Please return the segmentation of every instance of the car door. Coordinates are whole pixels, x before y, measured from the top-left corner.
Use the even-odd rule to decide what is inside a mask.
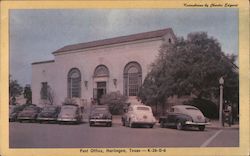
[[[167,114],[167,120],[166,118],[167,122],[167,125],[170,126],[174,126],[175,124],[177,113],[176,115],[175,108],[170,108],[169,112]]]

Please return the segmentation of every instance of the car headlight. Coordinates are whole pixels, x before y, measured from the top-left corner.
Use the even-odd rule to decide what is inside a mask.
[[[112,119],[112,116],[109,114],[108,113],[105,117],[105,118],[110,119]]]
[[[206,123],[210,122],[210,119],[206,118],[205,117],[205,121]]]
[[[186,121],[188,121],[193,122],[193,121],[192,117],[188,116],[187,117]]]
[[[12,113],[13,114],[10,114],[11,119],[13,116],[14,118],[16,114]]]
[[[135,121],[136,119],[137,121],[137,119],[136,115],[131,115],[131,119]]]
[[[152,121],[155,122],[156,122],[156,121],[155,117],[152,117]]]

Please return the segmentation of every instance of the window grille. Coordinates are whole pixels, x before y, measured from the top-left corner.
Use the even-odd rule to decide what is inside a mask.
[[[48,99],[48,83],[46,82],[42,82],[41,85],[41,89],[40,96],[41,94],[41,99],[45,100]]]
[[[139,64],[136,62],[130,62],[125,66],[124,73],[124,94],[127,96],[137,96],[139,89],[141,85],[142,79],[142,72],[140,64]]]
[[[81,97],[81,76],[80,71],[76,68],[74,68],[70,70],[68,76],[68,97],[70,98],[77,97]]]
[[[100,77],[109,76],[109,72],[108,68],[104,65],[100,65],[98,66],[97,66],[94,72],[94,77]]]

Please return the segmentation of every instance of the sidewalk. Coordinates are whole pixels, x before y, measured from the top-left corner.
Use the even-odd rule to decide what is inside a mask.
[[[117,124],[121,124],[122,122],[121,121],[122,115],[113,115],[112,118],[112,123]]]
[[[233,126],[232,124],[230,128],[226,123],[223,128],[219,122],[219,120],[212,120],[208,123],[211,123],[205,127],[207,128],[214,129],[239,129],[239,123],[237,122],[236,121]],[[111,121],[115,124],[121,124],[121,117],[123,116],[119,115],[113,115],[113,120]],[[159,125],[158,121],[156,124],[157,125]]]
[[[236,122],[232,125],[229,127],[228,124],[224,124],[224,127],[222,127],[219,121],[220,120],[211,120],[209,125],[205,126],[208,128],[217,129],[239,129],[239,124],[240,123]]]

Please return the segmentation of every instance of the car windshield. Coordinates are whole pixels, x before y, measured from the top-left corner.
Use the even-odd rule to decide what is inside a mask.
[[[72,114],[76,113],[77,107],[73,106],[63,106],[61,110],[61,113],[64,114]]]
[[[9,111],[10,114],[14,112],[15,111],[15,107],[11,107],[10,106]]]
[[[28,111],[34,111],[35,109],[35,107],[27,107],[23,110]]]
[[[188,112],[196,114],[198,113],[199,115],[201,112],[199,109],[191,107],[186,107],[188,108],[185,108]]]
[[[44,109],[43,107],[43,112],[54,112],[56,109],[56,107],[45,107]]]
[[[137,110],[142,111],[149,111],[151,110],[147,107],[137,107]]]

